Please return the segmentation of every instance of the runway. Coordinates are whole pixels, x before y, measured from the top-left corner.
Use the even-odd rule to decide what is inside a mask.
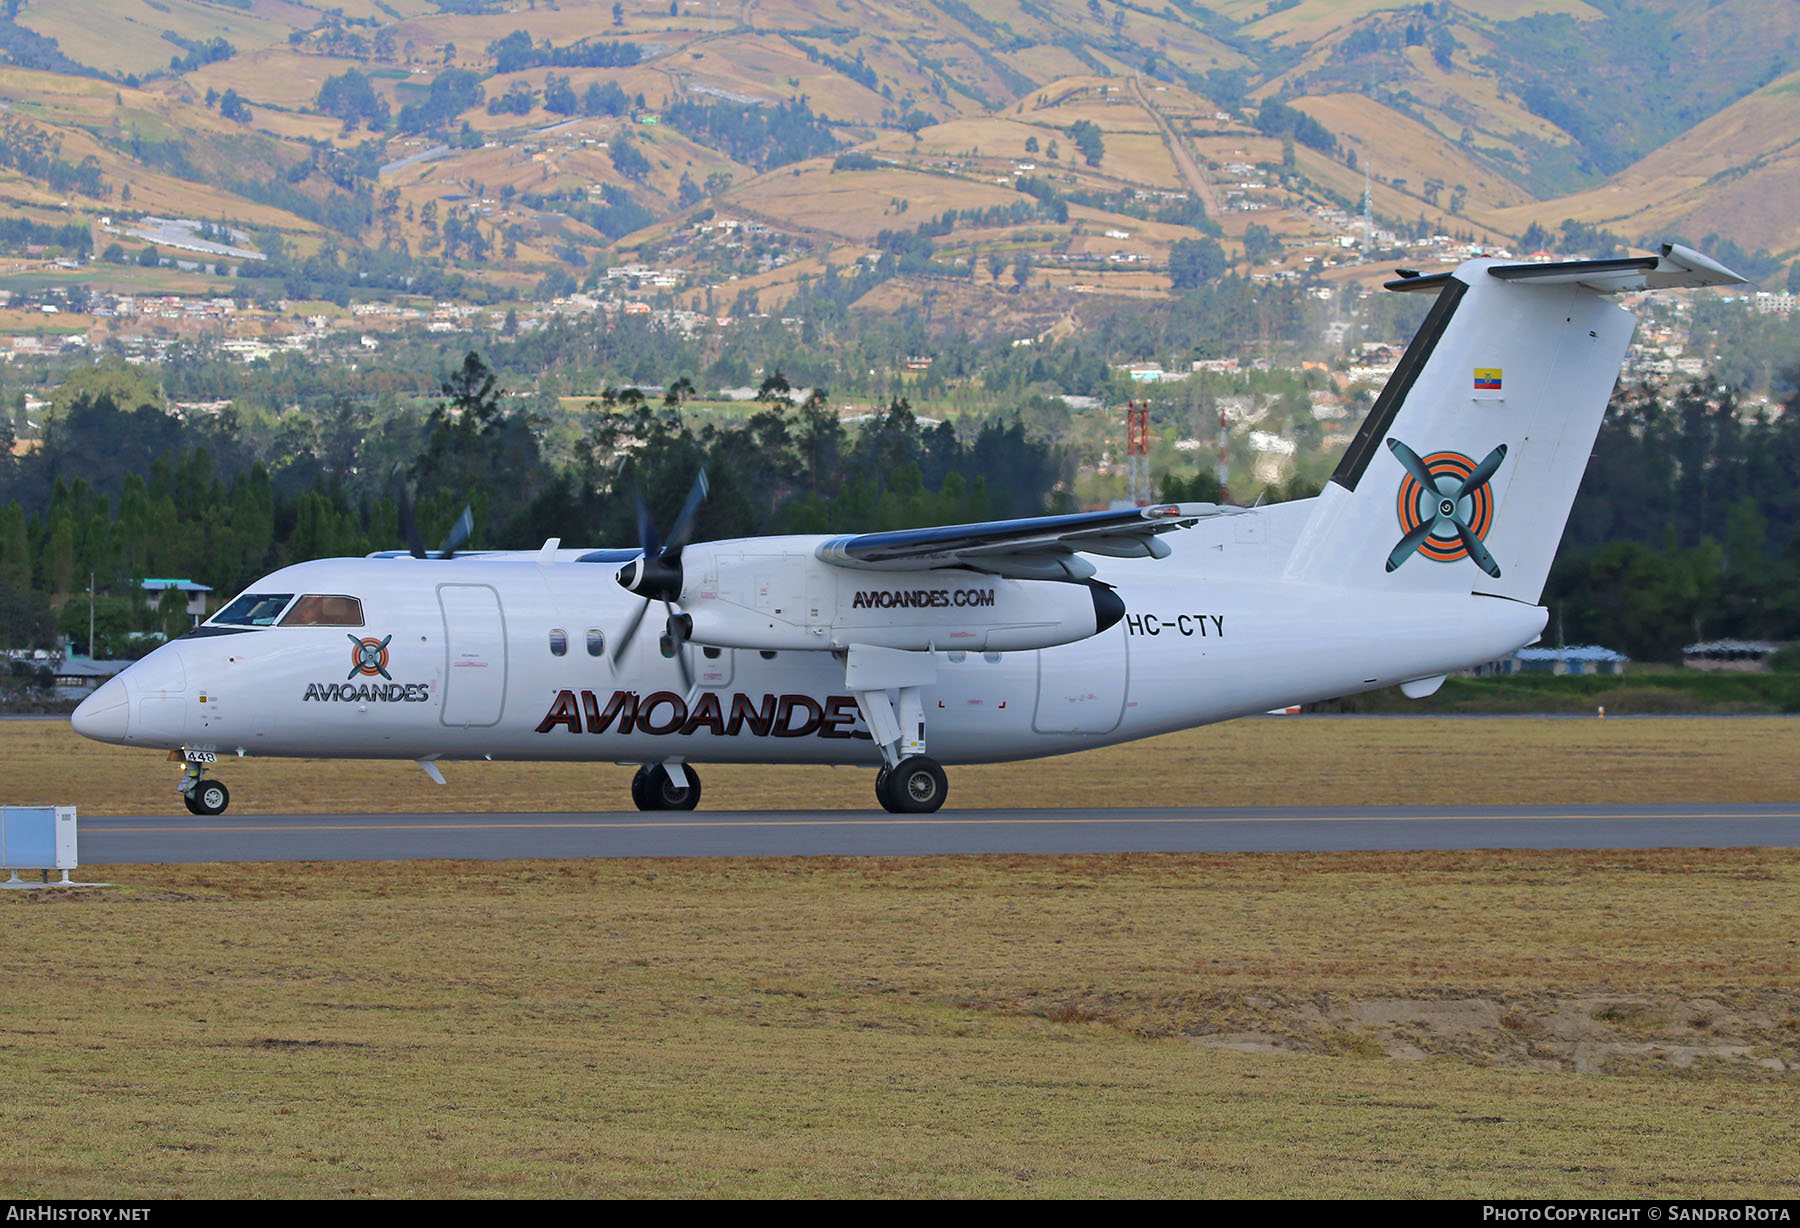
[[[483,860],[623,857],[889,856],[1165,852],[1189,853],[1503,849],[1628,849],[1670,847],[1800,846],[1800,804],[1789,805],[1304,808],[1203,808],[973,810],[914,816],[856,811],[473,814],[83,817],[79,821],[79,856],[84,864],[142,864],[244,861],[376,861],[438,858]]]

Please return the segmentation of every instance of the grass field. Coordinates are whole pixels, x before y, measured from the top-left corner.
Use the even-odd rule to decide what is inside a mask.
[[[781,1195],[1783,1197],[1799,1195],[1792,1072],[1799,1061],[1800,853],[1741,851],[779,860],[111,868],[114,889],[2,897],[10,991],[0,1028],[10,1093],[0,1107],[0,1197]]]
[[[685,860],[82,867],[104,890],[0,893],[7,985],[0,1040],[11,1095],[0,1101],[0,1197],[729,1196],[937,1196],[1800,1197],[1793,1083],[1800,1054],[1800,851],[1726,850]],[[1800,723],[1792,720],[1304,719],[1251,720],[1038,763],[952,770],[953,805],[1791,800]],[[457,765],[440,791],[409,765],[246,761],[225,766],[240,811],[622,807],[626,768]],[[0,799],[76,801],[87,813],[171,809],[174,768],[156,755],[85,743],[59,722],[0,722]],[[706,767],[708,806],[869,806],[866,771]]]

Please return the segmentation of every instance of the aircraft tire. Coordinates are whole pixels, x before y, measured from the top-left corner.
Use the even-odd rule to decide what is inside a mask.
[[[647,800],[652,803],[646,809],[691,811],[696,807],[701,795],[701,781],[696,771],[689,765],[682,765],[689,782],[687,788],[678,788],[660,764],[649,767],[643,791]]]
[[[640,811],[647,811],[657,808],[646,787],[650,771],[649,765],[641,765],[635,773],[630,783],[630,796],[635,807]]]
[[[878,780],[878,797],[885,809],[892,813],[934,813],[942,806],[947,796],[947,779],[942,768],[936,761],[925,756],[912,756],[903,760]]]
[[[203,816],[214,816],[224,813],[229,806],[230,796],[227,787],[221,782],[213,780],[201,780],[189,793],[184,795],[184,801],[192,813]]]

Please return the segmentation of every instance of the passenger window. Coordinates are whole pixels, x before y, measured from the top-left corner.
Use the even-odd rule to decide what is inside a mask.
[[[999,663],[1002,659],[1002,654],[998,652],[984,652],[983,659],[988,663]]]
[[[766,660],[776,660],[778,653],[774,650],[760,650],[760,656]]]
[[[209,620],[212,625],[262,627],[273,626],[281,612],[293,598],[292,594],[263,594],[245,593],[234,600]]]
[[[558,657],[566,656],[568,649],[568,633],[562,629],[552,629],[549,633],[549,647],[551,655]]]
[[[702,650],[705,658],[711,660],[716,660],[720,658],[722,654],[722,650],[718,647],[714,646],[704,646]]]
[[[364,622],[360,599],[341,595],[306,595],[299,598],[281,621],[282,626],[325,626],[362,627]]]
[[[589,628],[586,633],[586,645],[588,654],[592,657],[600,657],[604,655],[605,649],[605,638],[602,630],[595,628]]]
[[[958,651],[952,651],[947,654],[948,661],[952,663],[963,663],[966,659],[966,652]]]

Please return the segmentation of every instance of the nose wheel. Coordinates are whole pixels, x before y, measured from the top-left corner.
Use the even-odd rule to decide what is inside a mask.
[[[229,790],[221,781],[203,779],[201,765],[189,763],[184,770],[178,790],[187,809],[193,814],[201,816],[215,816],[222,813],[228,808],[230,800]]]

